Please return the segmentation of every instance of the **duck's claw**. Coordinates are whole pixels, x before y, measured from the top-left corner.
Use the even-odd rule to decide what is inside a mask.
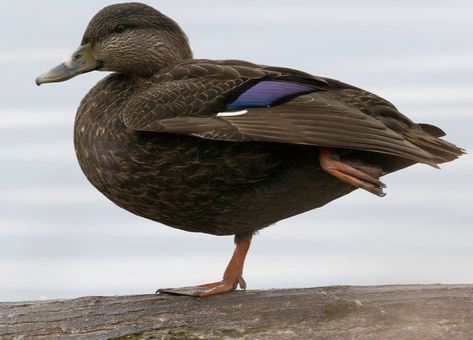
[[[384,173],[382,169],[357,160],[353,161],[349,160],[341,161],[338,156],[334,155],[330,148],[322,148],[320,152],[320,156],[319,158],[321,167],[326,171],[344,182],[358,188],[360,188],[370,192],[378,196],[383,197],[386,195],[382,190],[387,186],[379,180],[379,177],[383,175]]]

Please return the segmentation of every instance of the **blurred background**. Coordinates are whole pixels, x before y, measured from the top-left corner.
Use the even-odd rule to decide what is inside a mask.
[[[70,2],[55,0],[18,1],[1,0],[0,80],[0,301],[61,298],[85,295],[152,293],[157,288],[197,284],[219,280],[233,250],[233,238],[182,232],[135,216],[115,206],[91,186],[81,172],[74,154],[72,137],[75,112],[82,97],[105,74],[97,72],[87,74],[64,83],[35,87],[34,78],[54,66],[77,47],[88,21],[101,8],[116,1]],[[388,99],[413,120],[438,125],[447,132],[447,139],[471,151],[473,146],[473,3],[469,1],[356,1],[315,1],[311,0],[277,1],[160,0],[145,1],[176,20],[188,34],[196,58],[241,59],[264,64],[290,67],[341,80],[366,89]],[[359,190],[324,207],[278,223],[263,231],[255,238],[247,260],[245,275],[249,288],[298,287],[353,284],[358,285],[413,283],[473,283],[473,156],[467,155],[439,170],[419,165],[385,177],[388,195],[382,199]]]

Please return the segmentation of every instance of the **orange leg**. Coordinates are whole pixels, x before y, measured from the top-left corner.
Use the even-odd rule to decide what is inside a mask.
[[[381,197],[385,196],[383,189],[387,186],[378,179],[383,173],[382,169],[359,161],[351,161],[347,160],[342,162],[337,155],[334,154],[331,148],[321,148],[319,158],[322,169],[334,176],[340,180],[357,188],[361,188]]]
[[[248,251],[251,243],[252,235],[241,238],[236,236],[235,239],[236,246],[232,258],[228,264],[223,276],[223,280],[211,283],[188,287],[163,289],[159,289],[156,293],[166,293],[180,295],[186,295],[204,297],[230,292],[236,290],[237,286],[239,285],[241,289],[246,289],[246,283],[242,276],[244,263]]]

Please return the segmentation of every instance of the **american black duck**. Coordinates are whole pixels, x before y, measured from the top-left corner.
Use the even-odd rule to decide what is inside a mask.
[[[117,205],[133,213],[182,230],[220,235],[235,235],[236,249],[221,281],[204,285],[165,291],[205,296],[231,291],[245,285],[242,275],[244,261],[253,233],[280,220],[324,205],[358,188],[382,197],[384,185],[379,177],[419,162],[433,166],[456,159],[464,151],[441,138],[444,132],[435,126],[415,123],[401,113],[389,102],[371,93],[338,81],[286,68],[265,66],[237,60],[198,60],[193,58],[186,36],[176,22],[149,6],[137,3],[126,3],[105,7],[89,23],[79,48],[68,61],[37,78],[37,84],[63,81],[92,70],[114,71],[89,91],[81,103],[76,116],[74,138],[76,153],[83,172],[94,186]]]

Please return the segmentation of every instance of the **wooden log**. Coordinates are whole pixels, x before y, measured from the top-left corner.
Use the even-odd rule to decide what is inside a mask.
[[[0,339],[26,339],[30,338],[49,339],[61,338],[82,339],[239,339],[467,339],[473,339],[473,285],[408,285],[404,286],[344,286],[298,289],[284,289],[257,291],[242,291],[204,299],[169,295],[153,295],[98,297],[85,297],[76,299],[10,303],[0,303]]]

